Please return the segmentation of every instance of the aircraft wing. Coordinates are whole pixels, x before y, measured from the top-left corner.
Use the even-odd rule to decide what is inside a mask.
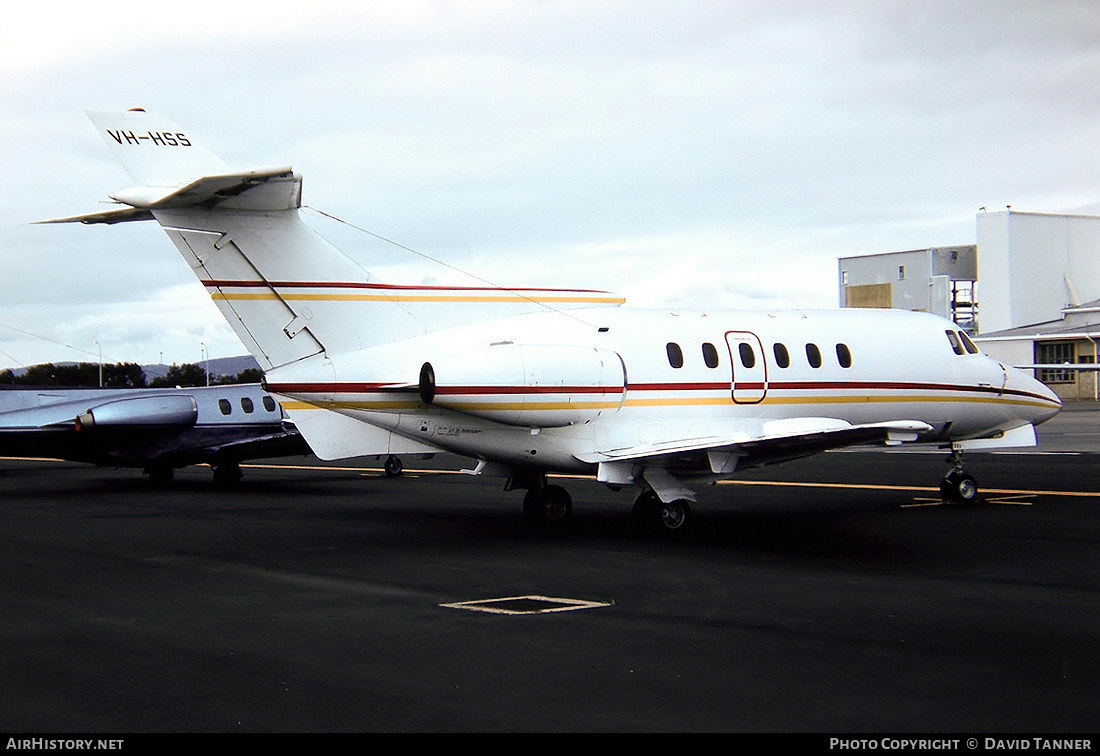
[[[187,449],[169,450],[165,452],[161,461],[183,465],[204,462],[224,462],[229,460],[238,461],[275,457],[308,455],[312,452],[299,432],[291,424],[286,424],[281,431],[274,431],[261,435],[248,435],[231,440],[219,441],[211,439],[202,445]]]
[[[731,474],[737,469],[793,459],[836,448],[869,443],[898,444],[916,440],[920,434],[932,431],[933,427],[921,421],[909,420],[854,425],[839,419],[810,417],[770,421],[726,435],[705,436],[607,449],[577,456],[580,461],[600,465],[599,478],[605,482],[634,482],[630,480],[615,481],[616,476],[630,476],[630,470],[640,463],[650,467],[659,467],[685,476]]]

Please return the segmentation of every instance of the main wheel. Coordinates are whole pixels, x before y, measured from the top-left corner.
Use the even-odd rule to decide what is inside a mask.
[[[388,455],[384,463],[384,472],[387,477],[395,477],[401,475],[403,468],[403,464],[400,458],[394,455]]]
[[[149,477],[149,482],[156,487],[163,487],[169,485],[172,481],[174,477],[174,469],[166,465],[156,465],[143,470]]]
[[[243,476],[238,462],[225,462],[214,465],[212,469],[213,478],[215,485],[222,488],[229,488],[237,484]]]
[[[644,527],[655,526],[660,518],[662,504],[658,496],[652,490],[646,490],[641,493],[635,501],[632,509],[631,516],[635,523]]]
[[[553,526],[562,524],[570,517],[572,505],[571,498],[566,489],[556,485],[549,485],[530,489],[524,497],[523,509],[525,514],[530,521],[536,524]]]
[[[662,502],[655,492],[647,490],[636,499],[632,512],[632,517],[636,523],[647,529],[658,532],[674,532],[683,529],[689,520],[691,511],[690,502],[685,499],[679,499],[668,502]]]
[[[685,527],[690,517],[691,509],[689,500],[684,499],[678,499],[662,504],[660,512],[660,524],[665,531],[677,531]]]

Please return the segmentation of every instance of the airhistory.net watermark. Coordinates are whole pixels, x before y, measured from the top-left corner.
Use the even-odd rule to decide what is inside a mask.
[[[124,739],[106,739],[102,738],[88,739],[66,738],[46,738],[42,737],[20,738],[11,737],[6,740],[6,750],[119,750],[123,748]]]

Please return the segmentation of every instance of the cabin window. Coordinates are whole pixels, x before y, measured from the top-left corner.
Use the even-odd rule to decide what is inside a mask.
[[[784,344],[780,343],[776,343],[772,346],[776,364],[781,368],[787,368],[790,364],[790,360],[788,351]]]
[[[981,351],[979,348],[968,335],[963,331],[959,331],[958,334],[966,351],[971,354],[977,354]]]
[[[702,351],[704,362],[708,368],[716,368],[719,363],[719,357],[718,352],[714,345],[710,343],[702,343]]]
[[[839,365],[843,368],[850,368],[852,363],[852,357],[849,349],[844,343],[838,343],[836,346],[836,353]]]
[[[821,367],[822,359],[820,351],[817,345],[812,343],[807,343],[805,349],[808,361],[811,367],[816,368]]]
[[[264,395],[262,400],[265,410],[269,412],[274,412],[276,408],[275,402],[271,396]]]
[[[958,337],[954,331],[950,330],[946,330],[945,332],[953,350],[956,354],[961,355],[965,354],[965,350]]]
[[[678,369],[682,367],[684,363],[682,351],[679,345],[672,342],[666,343],[666,351],[669,363],[672,367]]]
[[[754,368],[756,360],[754,352],[750,344],[743,342],[738,345],[739,356],[742,364],[745,368]]]
[[[219,410],[223,415],[227,415],[231,414],[232,408],[231,403],[226,399],[220,399],[218,402]]]
[[[254,410],[254,405],[252,399],[248,397],[241,397],[241,407],[245,413],[252,413]]]

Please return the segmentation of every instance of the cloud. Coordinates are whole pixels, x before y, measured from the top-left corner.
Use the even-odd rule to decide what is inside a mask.
[[[0,248],[7,274],[0,299],[0,323],[105,343],[108,337],[133,359],[188,360],[199,334],[236,355],[242,349],[212,309],[180,307],[163,331],[152,332],[138,319],[143,307],[169,314],[184,285],[205,296],[167,240],[153,227],[72,228],[25,225],[32,220],[84,211],[127,182],[80,111],[143,105],[188,126],[229,162],[244,166],[291,163],[305,175],[305,202],[491,281],[612,288],[648,306],[832,306],[836,300],[836,256],[974,242],[974,214],[981,205],[1053,211],[1096,203],[1100,158],[1091,145],[1100,124],[1100,18],[1090,2],[844,2],[815,6],[797,2],[640,3],[514,2],[313,3],[306,6],[195,3],[135,8],[128,3],[21,5],[11,10],[0,39],[0,148],[8,189],[0,215]],[[416,279],[448,275],[378,239],[310,218],[371,270]],[[54,358],[56,346],[19,344],[19,359]],[[15,355],[14,347],[0,328],[0,350]]]

